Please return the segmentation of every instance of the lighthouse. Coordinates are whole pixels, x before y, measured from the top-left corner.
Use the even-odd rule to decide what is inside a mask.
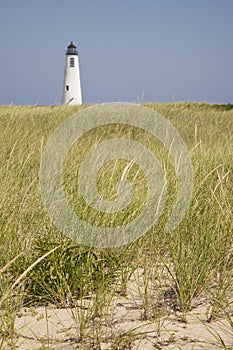
[[[71,40],[70,44],[67,48],[66,53],[65,70],[64,74],[63,95],[63,104],[76,105],[82,104],[82,100],[81,85],[80,79],[79,60],[78,53],[75,46]]]

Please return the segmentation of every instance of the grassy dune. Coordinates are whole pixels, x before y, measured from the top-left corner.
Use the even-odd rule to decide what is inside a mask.
[[[169,187],[166,209],[156,225],[145,235],[130,245],[116,249],[101,250],[80,246],[63,235],[56,229],[46,214],[41,201],[38,177],[41,157],[47,140],[52,133],[68,116],[86,106],[79,107],[57,106],[50,107],[14,106],[0,106],[0,113],[0,311],[0,348],[5,349],[10,348],[14,349],[16,336],[14,329],[14,320],[21,307],[54,304],[59,307],[74,306],[89,294],[93,299],[93,305],[87,318],[78,331],[80,342],[85,338],[89,322],[95,315],[99,315],[100,329],[105,307],[110,305],[112,299],[115,294],[127,295],[127,283],[134,272],[143,269],[143,288],[140,293],[142,318],[151,321],[175,311],[181,312],[184,319],[186,314],[195,304],[200,296],[205,297],[210,306],[209,321],[224,316],[231,320],[233,283],[232,262],[233,246],[232,242],[233,174],[233,105],[212,105],[200,103],[151,104],[145,105],[166,117],[177,129],[187,146],[194,169],[195,185],[192,201],[186,216],[177,229],[170,234],[165,233],[165,225],[176,196],[176,180],[173,165],[161,144],[150,136],[131,127],[107,127],[89,132],[70,151],[66,159],[63,180],[67,199],[77,214],[90,223],[112,227],[124,224],[135,218],[141,210],[147,195],[146,179],[136,165],[131,167],[127,174],[127,179],[134,182],[135,190],[131,205],[121,213],[116,215],[99,213],[88,206],[77,192],[77,164],[90,147],[106,139],[120,137],[127,137],[141,142],[151,149],[159,161],[166,174]],[[126,161],[121,160],[109,163],[100,172],[96,185],[105,198],[111,199],[116,197],[114,184],[118,181],[127,165]],[[153,294],[154,289],[160,289],[161,271],[166,271],[167,281],[165,290],[161,288],[161,292]],[[170,295],[169,305],[164,306],[164,295]],[[93,339],[96,343],[100,342],[99,338]]]

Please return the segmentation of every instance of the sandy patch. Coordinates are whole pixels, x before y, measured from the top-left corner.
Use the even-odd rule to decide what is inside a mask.
[[[134,276],[129,283],[127,296],[114,296],[100,319],[97,314],[94,318],[90,311],[93,305],[91,298],[85,298],[79,306],[59,309],[52,306],[22,309],[18,314],[15,323],[15,328],[18,336],[16,348],[20,350],[57,349],[69,350],[74,349],[125,350],[129,349],[136,350],[164,349],[169,350],[181,349],[188,350],[210,350],[221,349],[219,335],[229,347],[224,349],[233,349],[233,334],[226,320],[222,319],[208,323],[207,318],[209,307],[207,300],[199,298],[193,310],[189,311],[184,322],[181,313],[171,308],[168,313],[169,303],[163,300],[165,313],[159,317],[152,320],[142,320],[144,315],[140,282],[136,281]],[[80,330],[83,326],[84,331],[82,339],[80,339]],[[151,295],[156,293],[152,290]]]

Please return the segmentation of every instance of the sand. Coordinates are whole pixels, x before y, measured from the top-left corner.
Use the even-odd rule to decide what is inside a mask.
[[[125,349],[142,350],[162,349],[171,350],[178,349],[191,350],[208,350],[221,349],[220,336],[227,345],[227,349],[233,349],[233,333],[226,319],[222,318],[208,322],[208,316],[211,309],[207,299],[199,297],[194,303],[194,307],[187,313],[185,321],[180,312],[171,307],[165,299],[161,300],[161,304],[166,313],[157,319],[149,320],[143,320],[142,296],[136,280],[132,278],[128,285],[128,291],[127,296],[114,295],[105,311],[101,310],[105,313],[101,320],[98,316],[94,317],[88,317],[88,311],[93,306],[91,297],[84,299],[81,305],[75,308],[68,305],[64,308],[57,308],[52,305],[44,307],[24,308],[18,312],[15,323],[15,328],[18,336],[15,348],[20,350],[45,349],[62,349],[66,350],[77,349],[121,350]],[[80,332],[80,319],[84,320],[83,315],[86,315],[87,324],[86,331],[81,343],[79,338]],[[115,349],[113,346],[115,341]]]

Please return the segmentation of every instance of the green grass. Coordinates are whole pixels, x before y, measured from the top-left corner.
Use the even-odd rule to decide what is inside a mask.
[[[129,138],[141,142],[155,154],[167,176],[168,194],[166,210],[157,224],[144,236],[127,247],[101,250],[80,246],[60,233],[50,221],[42,205],[39,186],[39,169],[43,150],[50,135],[66,118],[85,106],[79,107],[57,106],[52,107],[4,106],[0,107],[0,257],[0,306],[1,310],[0,327],[0,348],[14,347],[14,318],[18,309],[23,305],[35,305],[51,303],[64,307],[69,299],[73,306],[78,299],[91,294],[97,302],[89,319],[102,312],[99,305],[110,304],[113,293],[127,294],[127,283],[133,272],[139,268],[143,268],[143,288],[140,292],[142,305],[142,318],[153,320],[158,309],[158,301],[153,294],[153,286],[157,286],[160,264],[168,271],[169,288],[174,299],[172,304],[174,308],[183,312],[184,318],[187,311],[193,307],[193,302],[201,293],[205,295],[212,306],[212,317],[218,317],[223,306],[228,305],[228,298],[233,289],[232,256],[233,161],[233,105],[212,105],[201,103],[173,103],[171,104],[151,104],[147,105],[168,119],[177,129],[187,146],[194,167],[195,186],[191,205],[184,219],[176,230],[170,234],[165,233],[165,225],[176,196],[176,180],[173,165],[162,145],[147,134],[134,127],[104,127],[88,132],[70,151],[66,160],[63,175],[63,182],[67,199],[77,214],[90,223],[100,226],[114,227],[125,224],[135,218],[140,212],[146,200],[147,192],[146,179],[136,165],[129,167],[125,178],[134,183],[135,191],[130,205],[119,214],[107,214],[98,212],[88,206],[77,192],[77,165],[90,147],[104,140],[118,137]],[[105,199],[114,199],[116,195],[115,185],[128,165],[126,161],[118,160],[107,164],[100,172],[97,181],[97,187]],[[40,258],[57,246],[57,249],[47,256]]]

